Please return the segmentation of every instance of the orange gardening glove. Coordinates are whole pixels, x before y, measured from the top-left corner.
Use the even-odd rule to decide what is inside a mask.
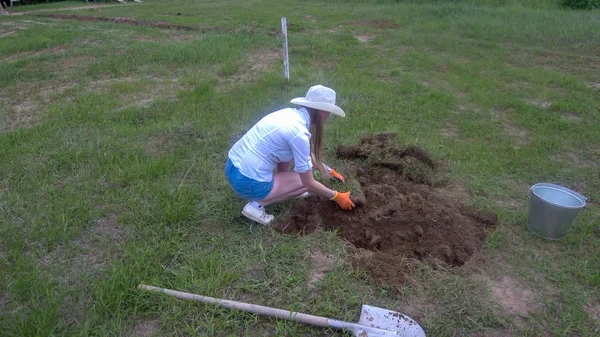
[[[343,176],[333,169],[331,169],[329,173],[329,176],[333,178],[337,179],[342,182],[345,183],[345,178]]]
[[[331,200],[335,201],[343,210],[350,210],[355,207],[355,205],[350,198],[350,191],[343,193],[337,192],[337,190],[334,196]]]

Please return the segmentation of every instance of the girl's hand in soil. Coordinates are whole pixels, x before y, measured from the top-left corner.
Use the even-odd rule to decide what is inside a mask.
[[[350,198],[350,191],[343,193],[338,192],[336,191],[334,196],[331,200],[335,201],[343,210],[350,210],[355,207],[355,205]]]
[[[333,169],[330,169],[329,174],[329,176],[342,182],[343,183],[345,183],[345,178],[343,176]]]

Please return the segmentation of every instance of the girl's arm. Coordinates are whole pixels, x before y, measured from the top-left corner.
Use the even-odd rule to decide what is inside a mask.
[[[314,179],[312,169],[311,169],[306,172],[299,174],[303,184],[307,189],[310,192],[326,197],[331,200],[335,201],[342,209],[346,210],[350,210],[355,207],[355,203],[351,201],[350,196],[350,192],[341,193],[330,189]]]

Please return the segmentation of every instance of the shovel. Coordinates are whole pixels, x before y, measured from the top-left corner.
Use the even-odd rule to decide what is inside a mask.
[[[300,313],[247,303],[209,297],[167,289],[147,285],[139,284],[138,289],[161,293],[181,299],[198,301],[204,303],[211,303],[224,307],[257,314],[300,322],[301,323],[324,327],[349,330],[353,336],[358,337],[401,336],[404,337],[425,337],[425,333],[418,323],[401,313],[367,305],[362,305],[361,315],[358,323],[354,323]]]

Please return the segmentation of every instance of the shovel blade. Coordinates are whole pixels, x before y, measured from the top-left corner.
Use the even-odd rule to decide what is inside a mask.
[[[367,305],[363,305],[360,318],[358,323],[367,327],[375,328],[380,330],[389,331],[390,334],[385,333],[371,332],[361,335],[359,334],[360,337],[374,337],[394,335],[404,337],[424,337],[426,336],[424,331],[418,323],[409,317],[401,313],[382,308]]]

